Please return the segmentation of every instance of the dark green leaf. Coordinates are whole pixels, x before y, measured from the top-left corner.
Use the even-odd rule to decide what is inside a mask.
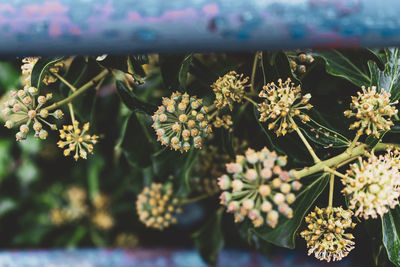
[[[87,63],[84,57],[75,57],[71,63],[67,71],[62,77],[75,87],[77,88],[84,84],[86,81],[88,70],[89,65]],[[64,96],[67,96],[70,91],[69,87],[63,83],[60,83],[60,89]]]
[[[326,64],[326,71],[331,75],[343,78],[360,87],[369,85],[371,83],[371,79],[368,66],[368,61],[373,61],[377,64],[379,68],[383,69],[384,65],[380,58],[376,55],[372,51],[367,49],[347,50],[333,50],[326,50],[315,52],[312,55],[316,57],[322,57]]]
[[[101,65],[107,68],[116,69],[126,73],[129,73],[128,68],[128,56],[118,56],[108,55],[104,60],[98,61],[97,62]]]
[[[265,79],[264,83],[275,82],[280,78],[285,81],[288,78],[297,83],[299,82],[293,75],[291,70],[289,61],[285,53],[281,51],[277,52],[262,52],[262,59],[261,64],[263,72]]]
[[[161,73],[165,86],[170,90],[175,91],[177,90],[181,91],[182,88],[180,88],[179,80],[178,76],[181,69],[181,65],[184,59],[185,59],[185,55],[181,54],[179,55],[161,55],[159,56],[160,68]]]
[[[264,240],[276,245],[289,248],[295,248],[295,236],[298,229],[307,212],[324,189],[328,183],[330,174],[323,174],[318,178],[311,184],[306,187],[298,196],[292,207],[294,212],[292,219],[280,219],[282,220],[275,229],[270,228],[265,226],[261,228],[255,228],[254,230],[257,235]]]
[[[179,82],[184,91],[185,90],[186,90],[188,75],[189,70],[191,62],[192,62],[192,54],[188,54],[184,59],[180,68],[179,74],[178,77]]]
[[[7,89],[5,90],[14,89],[19,85],[20,81],[20,72],[16,70],[12,64],[7,62],[0,62],[0,90]]]
[[[49,68],[50,68],[56,63],[64,59],[62,58],[64,57],[58,57],[56,58],[40,58],[36,63],[33,68],[31,75],[31,85],[39,89],[40,89],[43,83],[43,80],[46,75],[51,75],[49,72]]]
[[[117,90],[122,101],[128,108],[135,112],[139,112],[144,113],[149,115],[153,115],[157,107],[152,104],[142,101],[122,82],[117,80],[116,84]]]
[[[369,145],[370,148],[374,148],[377,144],[381,142],[383,138],[388,131],[380,131],[380,136],[378,137],[376,137],[372,135],[370,135],[366,138],[365,143]]]
[[[0,199],[0,217],[13,210],[17,208],[17,202],[12,199],[8,198],[2,198],[4,199]]]
[[[398,48],[389,48],[385,49],[386,61],[386,66],[383,72],[377,65],[372,62],[369,63],[369,66],[372,78],[370,85],[373,86],[377,86],[379,89],[382,88],[391,94],[391,99],[394,101],[400,99],[400,53]]]
[[[202,227],[200,230],[193,234],[194,242],[202,257],[207,264],[215,265],[217,261],[219,251],[223,248],[224,244],[224,239],[222,231],[222,221],[223,209],[219,209]]]
[[[395,209],[389,210],[389,212],[383,215],[382,220],[383,241],[390,260],[393,263],[397,266],[400,266],[400,207],[397,205]]]
[[[338,148],[348,147],[350,143],[348,139],[339,133],[322,125],[315,121],[316,120],[311,119],[311,121],[305,124],[298,125],[304,133],[311,141],[324,147],[325,148],[331,147]]]

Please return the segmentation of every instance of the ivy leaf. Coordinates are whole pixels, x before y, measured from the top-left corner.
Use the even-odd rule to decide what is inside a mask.
[[[299,83],[299,80],[293,76],[293,74],[291,70],[289,61],[285,53],[281,51],[277,52],[263,52],[262,57],[261,64],[262,70],[263,68],[264,82],[265,84],[269,82],[276,82],[280,77],[283,81],[290,77],[293,82]]]
[[[99,64],[107,68],[110,68],[119,70],[125,73],[129,73],[128,68],[128,56],[119,56],[107,55],[107,56],[104,60],[98,61],[97,60],[98,64]]]
[[[202,257],[205,262],[211,265],[215,265],[217,261],[219,251],[223,248],[224,244],[224,239],[222,231],[222,221],[223,209],[218,209],[216,213],[201,227],[201,229],[193,234],[194,242]]]
[[[188,54],[184,59],[180,68],[178,78],[180,84],[183,89],[186,90],[187,81],[189,69],[192,61],[192,54]]]
[[[400,99],[400,52],[398,48],[388,48],[390,49],[385,49],[386,63],[385,69],[382,72],[377,65],[372,62],[368,63],[372,78],[370,85],[372,86],[376,86],[380,89],[381,87],[391,94],[391,100],[395,101],[396,100]]]
[[[184,61],[185,57],[185,55],[161,55],[159,56],[160,68],[161,73],[165,86],[170,90],[181,90],[178,76],[181,69],[182,62]]]
[[[325,148],[331,147],[336,148],[341,148],[348,147],[350,143],[348,139],[344,136],[339,133],[324,126],[315,121],[316,120],[311,119],[311,121],[305,124],[299,125],[299,127],[303,132],[311,141],[324,147]]]
[[[297,197],[296,201],[294,202],[292,208],[294,212],[293,214],[293,218],[289,219],[284,219],[279,223],[277,227],[273,229],[269,227],[265,226],[261,228],[255,228],[254,231],[256,235],[268,242],[269,242],[275,245],[293,249],[295,246],[295,236],[298,229],[301,223],[309,209],[313,204],[322,192],[328,183],[329,179],[329,174],[324,173],[311,184],[306,187]]]
[[[140,100],[123,82],[119,81],[116,82],[117,91],[122,101],[128,108],[134,112],[138,112],[143,113],[150,115],[153,115],[157,107],[153,105]]]
[[[44,77],[48,74],[50,74],[49,72],[49,68],[50,68],[56,63],[64,59],[62,58],[64,57],[58,57],[56,58],[41,58],[37,61],[32,70],[31,77],[31,84],[32,86],[38,88],[36,89],[41,89],[43,82]]]
[[[380,58],[374,53],[370,50],[366,49],[348,50],[330,50],[318,51],[311,54],[316,57],[321,57],[325,61],[326,65],[326,71],[331,75],[343,78],[356,85],[360,87],[363,86],[371,84],[371,77],[368,65],[368,61],[374,61],[380,69],[384,69],[384,65]]]
[[[383,242],[385,246],[389,258],[392,263],[399,267],[400,265],[400,207],[396,205],[396,208],[383,215],[382,220]]]

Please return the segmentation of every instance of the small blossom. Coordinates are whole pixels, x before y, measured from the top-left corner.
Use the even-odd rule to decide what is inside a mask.
[[[164,145],[168,146],[172,149],[182,152],[188,151],[192,147],[197,148],[201,148],[204,137],[211,132],[212,128],[208,123],[207,108],[202,104],[202,100],[192,96],[176,92],[171,95],[171,98],[163,98],[163,103],[153,115],[153,126],[160,142]]]
[[[233,104],[236,102],[240,103],[243,99],[249,78],[244,76],[243,74],[238,74],[234,71],[231,71],[218,79],[211,87],[212,87],[216,97],[215,101],[215,105],[219,110],[228,105],[231,111],[233,108]]]
[[[230,131],[228,132],[232,132],[233,131],[232,127],[233,123],[232,118],[230,115],[222,115],[222,117],[217,116],[214,121],[213,124],[213,125],[215,128],[219,128],[223,127],[225,129]]]
[[[139,195],[138,195],[136,203],[136,207],[139,218],[140,221],[144,223],[147,227],[162,230],[168,227],[177,223],[176,214],[181,212],[181,209],[179,207],[179,201],[177,198],[173,198],[173,193],[172,189],[168,186],[163,185],[159,183],[152,183],[150,187],[145,187]]]
[[[351,210],[345,210],[340,207],[335,207],[321,208],[316,207],[305,219],[308,228],[299,234],[306,240],[308,249],[308,255],[314,254],[317,259],[322,260],[326,260],[327,262],[334,261],[338,261],[347,256],[349,252],[353,249],[355,243],[351,240],[355,237],[350,233],[345,233],[346,229],[355,227],[355,223],[353,223],[351,218],[353,214]]]
[[[92,217],[91,219],[94,225],[98,228],[102,230],[107,230],[111,229],[114,225],[114,221],[113,217],[107,212],[105,211],[100,210],[102,211],[96,211]]]
[[[48,94],[45,96],[37,96],[37,89],[33,87],[25,87],[25,90],[12,90],[9,94],[9,98],[5,103],[5,107],[2,114],[6,115],[7,119],[5,123],[5,127],[10,129],[16,126],[19,126],[19,131],[16,135],[16,140],[19,141],[26,139],[31,126],[35,132],[35,138],[46,139],[48,135],[47,131],[43,129],[43,125],[49,126],[51,130],[56,130],[57,126],[48,122],[49,115],[57,119],[61,119],[64,115],[61,110],[57,110],[51,113],[44,107],[52,98],[52,94]]]
[[[67,156],[74,154],[73,158],[77,161],[80,158],[86,159],[88,153],[93,154],[93,145],[98,142],[98,135],[91,135],[87,133],[90,127],[89,123],[85,123],[81,130],[79,127],[79,122],[75,120],[73,125],[64,125],[62,130],[59,131],[60,135],[60,139],[57,144],[59,148],[64,149],[64,155]]]
[[[244,155],[237,155],[236,161],[226,164],[226,169],[228,173],[220,177],[218,181],[224,181],[224,177],[231,173],[231,183],[229,188],[220,190],[226,190],[220,195],[221,204],[227,206],[227,212],[234,213],[235,222],[242,222],[247,216],[252,222],[255,228],[266,224],[274,229],[278,223],[280,214],[287,218],[293,217],[293,212],[289,205],[295,201],[294,189],[300,189],[301,186],[292,186],[286,178],[278,175],[286,171],[282,170],[286,163],[285,157],[278,156],[276,152],[264,148],[260,151],[256,151],[252,149],[248,149]]]
[[[399,204],[400,188],[399,154],[396,149],[395,151],[389,151],[384,155],[377,156],[372,153],[367,160],[359,159],[359,164],[355,163],[350,165],[350,170],[347,171],[346,178],[341,179],[345,187],[342,192],[350,198],[350,208],[355,210],[355,216],[363,217],[367,219],[371,217],[376,219],[378,215],[382,216],[389,211],[389,207],[392,209]]]
[[[302,95],[300,86],[295,87],[289,78],[284,83],[280,78],[278,81],[278,85],[272,82],[263,87],[263,90],[259,93],[259,97],[265,98],[265,101],[259,105],[260,118],[258,119],[262,122],[271,121],[268,125],[269,130],[274,130],[277,136],[284,135],[288,132],[295,130],[297,126],[293,121],[293,117],[299,117],[304,124],[310,120],[309,116],[304,114],[302,110],[308,110],[312,108],[312,105],[308,103],[311,97],[311,94]]]
[[[359,127],[360,134],[364,133],[368,135],[374,134],[377,138],[380,135],[379,130],[389,130],[393,124],[391,117],[397,114],[398,112],[394,105],[399,101],[391,102],[390,97],[391,95],[382,88],[380,92],[378,92],[376,86],[369,87],[366,89],[364,85],[362,88],[362,92],[358,92],[358,97],[353,96],[350,106],[350,110],[345,110],[344,115],[349,118],[355,117],[356,121],[349,126],[350,130],[358,129]]]

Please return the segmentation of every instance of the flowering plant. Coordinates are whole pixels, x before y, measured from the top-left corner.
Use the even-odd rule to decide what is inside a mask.
[[[14,214],[20,216],[21,222],[34,224],[32,232],[19,226],[15,232],[5,237],[4,244],[21,245],[134,245],[140,242],[146,243],[146,236],[171,237],[188,231],[205,262],[215,264],[226,234],[238,233],[246,243],[263,251],[272,249],[270,244],[294,249],[296,239],[303,240],[309,254],[320,260],[337,261],[352,255],[354,247],[365,247],[359,240],[366,231],[373,241],[371,262],[381,266],[388,261],[400,267],[400,144],[398,134],[400,130],[399,107],[400,91],[399,51],[395,48],[379,50],[257,52],[252,57],[247,54],[189,55],[156,55],[38,58],[25,58],[20,62],[2,62],[0,66],[8,78],[0,82],[3,92],[1,117],[6,128],[1,130],[0,177],[5,181],[4,198],[0,198],[0,224],[13,222]],[[59,228],[64,228],[64,234],[51,234]],[[21,64],[22,73],[15,71],[15,64]],[[175,238],[164,238],[161,244],[166,244]]]

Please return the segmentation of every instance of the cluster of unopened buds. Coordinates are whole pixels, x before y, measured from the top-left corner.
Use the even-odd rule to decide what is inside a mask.
[[[87,133],[90,127],[89,123],[85,123],[81,130],[79,127],[79,121],[74,120],[72,125],[64,125],[62,130],[59,130],[61,140],[57,144],[59,148],[64,148],[64,155],[67,156],[74,154],[74,159],[77,160],[80,158],[86,159],[88,153],[93,154],[93,145],[97,143],[99,137],[96,135],[91,135]]]
[[[197,148],[202,148],[203,139],[212,129],[208,122],[207,107],[202,105],[202,99],[177,92],[174,92],[170,98],[164,97],[161,105],[153,116],[153,126],[160,142],[164,145],[168,146],[172,149],[182,152],[187,151],[192,147]]]
[[[308,228],[299,234],[306,240],[308,249],[308,255],[314,254],[317,259],[324,260],[328,262],[341,260],[342,258],[347,256],[350,251],[354,248],[353,235],[345,232],[347,229],[355,227],[355,223],[352,222],[352,218],[353,212],[350,210],[345,210],[341,207],[334,207],[320,208],[316,207],[305,219]]]
[[[350,204],[349,208],[355,210],[355,215],[367,219],[371,217],[376,219],[378,215],[382,216],[389,211],[389,207],[392,209],[399,204],[400,190],[400,156],[397,150],[389,151],[386,154],[377,156],[372,153],[366,161],[360,158],[358,163],[351,164],[346,176],[342,178],[342,182],[345,187],[342,192],[349,197]]]
[[[16,126],[19,126],[19,131],[16,135],[17,141],[24,140],[25,141],[31,126],[35,132],[35,137],[42,139],[46,139],[48,135],[47,131],[43,129],[43,125],[49,126],[51,130],[56,130],[57,126],[48,122],[49,116],[51,116],[57,119],[61,119],[64,114],[60,109],[50,113],[44,106],[52,99],[52,94],[38,96],[38,90],[34,87],[27,87],[18,91],[14,90],[10,91],[8,100],[4,104],[3,114],[7,119],[4,126],[10,129]]]
[[[297,74],[297,75],[301,75],[305,73],[307,71],[307,67],[309,67],[314,61],[314,57],[304,52],[302,52],[294,56],[289,57],[292,58],[290,62],[290,66],[293,72]]]
[[[268,129],[274,130],[277,136],[283,135],[294,130],[298,127],[293,118],[295,117],[299,117],[303,123],[310,121],[309,115],[304,114],[303,110],[309,110],[313,107],[309,102],[311,94],[302,95],[300,86],[295,86],[289,78],[284,83],[280,78],[278,81],[278,85],[272,82],[264,86],[262,91],[259,93],[259,97],[266,99],[259,106],[258,111],[260,112],[260,116],[259,120],[262,122],[271,121],[268,125]]]
[[[164,185],[160,183],[152,183],[150,187],[145,187],[139,195],[138,195],[136,203],[136,207],[139,218],[140,221],[144,223],[147,227],[162,230],[172,225],[177,223],[176,214],[183,212],[180,207],[178,198],[173,197],[173,190],[169,184]]]
[[[221,109],[227,105],[231,111],[235,102],[240,103],[245,95],[245,91],[248,86],[248,82],[249,78],[244,76],[243,74],[238,74],[234,71],[230,71],[230,72],[221,77],[216,81],[211,86],[215,94],[215,99],[214,103],[217,108]]]
[[[225,191],[220,195],[221,203],[227,207],[227,212],[234,214],[235,222],[242,222],[247,216],[256,228],[266,224],[273,228],[278,224],[279,214],[291,219],[293,215],[293,210],[288,206],[295,201],[296,197],[293,191],[297,191],[301,188],[301,184],[298,180],[290,182],[290,177],[289,173],[281,168],[287,164],[286,157],[278,156],[276,152],[263,148],[261,151],[257,152],[249,148],[244,155],[238,155],[235,162],[226,164],[226,170],[229,174],[225,174],[218,178],[218,183],[221,190]]]
[[[232,128],[231,128],[233,124],[232,117],[229,115],[223,115],[221,116],[217,116],[214,121],[213,124],[214,127],[217,128],[221,128],[221,127],[227,130],[232,131]]]
[[[353,96],[350,106],[350,110],[345,110],[344,115],[349,118],[355,117],[356,121],[349,126],[350,130],[359,129],[359,135],[364,133],[368,135],[372,134],[379,138],[381,130],[389,130],[394,125],[391,118],[399,112],[394,106],[399,101],[391,102],[390,98],[390,94],[383,89],[378,93],[376,86],[369,87],[366,89],[363,85],[362,92],[358,92],[358,96]]]

